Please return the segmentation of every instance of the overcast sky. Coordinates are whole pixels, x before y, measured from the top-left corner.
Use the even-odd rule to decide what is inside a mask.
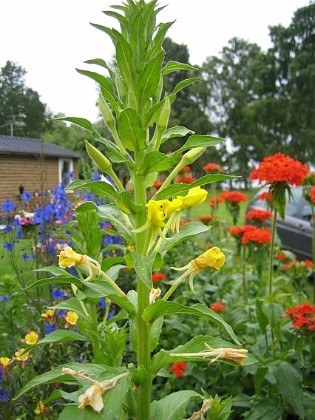
[[[87,66],[84,61],[93,58],[102,58],[108,61],[112,58],[114,50],[108,37],[104,34],[91,26],[90,22],[112,27],[116,22],[101,12],[109,9],[109,5],[123,3],[118,0],[0,0],[0,67],[4,66],[7,60],[14,61],[26,69],[26,85],[39,93],[42,102],[46,103],[54,114],[61,112],[69,116],[84,117],[94,122],[97,118],[98,112],[95,106],[97,95],[95,83],[88,78],[77,73],[74,68],[82,68],[100,72],[100,67]],[[288,27],[296,10],[309,4],[310,0],[161,0],[159,4],[166,7],[159,15],[159,22],[166,22],[176,20],[168,34],[175,42],[188,45],[191,63],[201,65],[207,56],[217,55],[233,36],[237,36],[251,42],[255,42],[265,51],[271,46],[268,26],[280,24]]]

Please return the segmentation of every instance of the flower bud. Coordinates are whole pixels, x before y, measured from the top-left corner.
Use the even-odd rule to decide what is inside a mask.
[[[112,112],[108,105],[106,101],[101,94],[100,96],[99,94],[99,102],[101,113],[104,119],[105,124],[108,126],[111,131],[115,131],[115,120],[113,116]]]
[[[192,163],[196,160],[205,152],[206,148],[207,147],[196,147],[187,152],[183,157],[182,160],[183,167]]]
[[[167,96],[166,96],[164,105],[163,105],[157,124],[158,129],[160,133],[163,133],[166,129],[168,124],[170,113],[171,108],[170,103],[169,97]]]
[[[115,80],[117,91],[119,96],[122,101],[127,98],[127,92],[126,87],[123,80],[122,79],[118,72],[116,74]]]
[[[101,171],[106,172],[110,169],[112,165],[110,161],[95,147],[88,142],[89,141],[85,140],[86,150],[89,155],[91,158]]]

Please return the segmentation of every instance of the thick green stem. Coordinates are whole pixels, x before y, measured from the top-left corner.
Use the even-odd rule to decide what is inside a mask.
[[[150,331],[151,327],[149,323],[145,322],[142,318],[143,311],[149,306],[149,290],[138,277],[137,285],[138,293],[137,331],[137,361],[138,367],[144,369],[146,374],[144,379],[138,388],[137,399],[137,420],[144,420],[150,418],[151,386],[151,365],[150,342]],[[146,192],[144,179],[142,175],[135,174],[135,202],[142,207],[143,211],[138,213],[135,218],[136,220],[136,228],[143,226],[146,222],[147,217],[145,209],[146,199]],[[148,230],[136,232],[136,252],[142,255],[146,255],[147,251],[146,247],[148,243],[146,240],[146,235],[149,235]],[[136,153],[136,167],[141,164],[141,155]]]
[[[270,249],[269,271],[269,301],[273,300],[272,299],[273,291],[273,276],[274,256],[275,234],[276,234],[277,214],[277,210],[275,207],[274,211],[272,229],[272,235]]]

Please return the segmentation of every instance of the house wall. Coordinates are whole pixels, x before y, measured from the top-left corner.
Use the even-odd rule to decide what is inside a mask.
[[[32,194],[37,191],[40,192],[49,189],[53,189],[59,184],[58,175],[58,158],[47,158],[43,160],[39,158],[30,156],[0,155],[0,205],[8,198],[18,204],[19,186],[24,185],[24,191],[28,191]],[[78,159],[74,159],[74,179],[78,179]],[[2,209],[0,208],[0,213]]]

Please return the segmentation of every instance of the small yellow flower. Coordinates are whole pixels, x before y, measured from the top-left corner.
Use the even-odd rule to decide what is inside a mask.
[[[103,409],[104,405],[102,396],[104,391],[104,390],[103,386],[99,383],[95,383],[89,387],[85,392],[84,394],[80,395],[78,399],[80,404],[79,408],[83,409],[87,406],[91,406],[95,411],[99,412]]]
[[[100,274],[101,270],[100,264],[95,260],[86,255],[79,254],[75,252],[72,248],[65,244],[64,250],[60,252],[59,257],[59,263],[58,263],[61,268],[69,268],[78,265],[85,269],[89,274],[85,281],[91,280],[93,273]]]
[[[45,319],[49,319],[53,318],[55,311],[51,309],[48,309],[43,313],[40,315]]]
[[[193,264],[200,270],[204,269],[209,267],[218,270],[222,267],[225,261],[225,256],[223,252],[217,247],[213,247],[208,250],[199,256],[194,260],[193,259]]]
[[[15,352],[15,354],[16,360],[21,361],[23,362],[28,360],[29,358],[29,353],[24,351],[26,350],[22,348]]]
[[[35,409],[34,412],[35,415],[40,415],[44,413],[45,413],[46,409],[46,408],[42,401],[40,401],[42,400],[38,401]]]
[[[149,298],[150,304],[154,303],[156,300],[161,294],[161,289],[159,288],[152,288],[150,292]]]
[[[76,325],[77,321],[79,317],[78,317],[77,313],[76,313],[72,311],[68,311],[65,320],[66,318],[66,322],[72,325]]]
[[[231,360],[241,365],[242,365],[247,357],[246,353],[249,352],[245,349],[238,349],[228,348],[224,348],[224,356],[223,358],[227,360]]]
[[[25,343],[29,345],[33,345],[36,344],[39,338],[39,336],[36,332],[32,331],[29,332],[29,333],[25,335]]]
[[[11,359],[7,357],[0,357],[0,362],[1,366],[5,368],[6,367],[9,365]]]
[[[185,209],[201,204],[206,200],[208,194],[206,190],[201,188],[200,186],[196,187],[191,188],[186,196],[179,196],[176,198],[182,200],[182,208]]]
[[[148,219],[151,224],[155,226],[162,227],[170,227],[163,221],[170,217],[176,210],[180,208],[182,203],[180,199],[176,199],[172,201],[168,200],[157,200],[159,201],[151,200],[149,201],[146,206],[148,209]]]

